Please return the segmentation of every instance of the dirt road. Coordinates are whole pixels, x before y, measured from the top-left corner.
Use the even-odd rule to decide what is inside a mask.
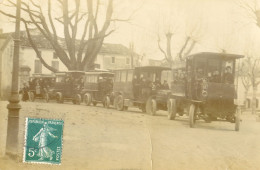
[[[101,107],[89,107],[82,105],[47,103],[41,103],[37,102],[33,103],[28,102],[22,104],[20,120],[19,139],[19,152],[22,157],[23,152],[25,117],[58,118],[64,120],[63,150],[62,157],[62,162],[60,166],[28,164],[22,163],[21,159],[17,160],[11,160],[6,157],[0,158],[0,170],[11,169],[73,169],[151,169],[157,170],[164,169],[185,169],[189,170],[230,169],[238,170],[251,169],[260,169],[260,123],[255,121],[254,117],[244,113],[240,132],[234,131],[234,124],[226,122],[218,122],[206,123],[202,121],[197,123],[196,128],[191,129],[188,125],[188,118],[185,116],[181,117],[177,117],[175,121],[167,120],[166,112],[160,111],[158,115],[153,117],[148,115],[143,114],[137,110],[132,108],[126,112],[122,112],[111,109],[108,110]],[[5,102],[1,102],[0,138],[0,151],[4,148],[6,120],[7,111]]]

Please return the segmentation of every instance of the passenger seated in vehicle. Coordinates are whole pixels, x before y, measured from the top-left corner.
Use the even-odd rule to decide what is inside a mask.
[[[142,97],[146,97],[149,96],[151,89],[149,86],[149,82],[147,81],[145,77],[142,78],[141,87],[141,91]]]
[[[162,84],[163,89],[168,90],[169,88],[168,82],[165,80],[164,81],[163,86]]]
[[[160,81],[159,78],[156,78],[156,79],[153,83],[155,89],[160,89],[161,87],[162,86]]]
[[[212,81],[212,82],[219,83],[220,83],[221,79],[219,73],[219,71],[217,70],[213,72]]]
[[[198,68],[196,74],[196,79],[199,80],[203,78],[203,69],[202,68]]]
[[[141,82],[140,79],[139,80],[135,74],[132,82],[133,84],[133,90],[134,98],[138,98],[138,96],[140,93]]]
[[[229,66],[227,66],[225,70],[224,79],[224,83],[231,84],[234,82],[234,78],[232,74],[231,67]]]

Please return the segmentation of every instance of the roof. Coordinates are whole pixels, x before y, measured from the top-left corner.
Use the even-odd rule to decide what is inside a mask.
[[[57,72],[54,74],[59,75],[65,75],[67,73],[80,73],[85,74],[85,72],[83,71],[60,71],[62,72]]]
[[[128,68],[122,69],[118,69],[112,71],[123,70],[141,70],[145,71],[154,70],[171,70],[171,68],[170,67],[156,66],[139,66],[141,67],[130,68],[126,69]]]
[[[207,58],[211,57],[214,58],[224,58],[228,59],[226,58],[237,59],[245,57],[243,55],[233,54],[220,53],[206,52],[200,52],[202,53],[198,53],[187,56],[188,59],[195,57],[198,58],[196,57]]]
[[[127,55],[131,55],[131,50],[125,46],[121,44],[117,44],[103,43],[99,53],[106,54],[112,54]],[[32,29],[31,35],[32,39],[36,42],[38,48],[49,49],[53,49],[52,45],[49,42],[40,32],[35,29]],[[31,45],[27,37],[27,35],[26,31],[20,31],[21,46],[24,47],[30,47],[31,49]],[[0,39],[6,39],[12,37],[13,39],[14,35],[14,32],[10,32],[8,33],[4,33],[0,34]],[[65,40],[64,38],[59,37],[58,40],[62,48],[66,49],[66,45]],[[80,43],[80,40],[77,40],[76,43],[78,47]],[[133,55],[135,56],[139,55],[138,54],[134,52]]]
[[[93,72],[89,71],[91,72],[85,72],[85,75],[99,75],[108,76],[112,76],[115,74],[111,72]]]
[[[34,75],[33,73],[31,77],[40,78],[54,78],[55,76],[51,74],[44,74],[38,73],[34,73]]]

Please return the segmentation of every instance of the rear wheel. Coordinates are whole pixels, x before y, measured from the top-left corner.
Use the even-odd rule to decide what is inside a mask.
[[[116,109],[120,111],[124,110],[124,100],[122,95],[118,95],[116,98]]]
[[[109,108],[110,104],[110,100],[109,96],[107,96],[104,98],[103,105],[105,108]]]
[[[29,100],[33,102],[35,100],[35,96],[33,92],[29,92]]]
[[[153,98],[149,98],[146,103],[146,113],[153,115],[152,116],[156,115],[157,107],[157,103],[155,99]]]
[[[168,119],[170,120],[174,120],[176,116],[176,100],[174,99],[169,99],[167,103],[168,113]]]
[[[56,97],[57,104],[58,103],[63,103],[63,96],[61,92],[57,92]]]
[[[86,93],[84,96],[84,101],[87,106],[89,106],[91,104],[92,98],[90,93]]]
[[[235,122],[235,131],[239,131],[240,126],[240,122],[241,110],[242,109],[238,108],[236,109]]]
[[[193,128],[195,124],[196,111],[196,107],[195,104],[191,104],[189,110],[189,123],[191,128]]]
[[[49,101],[49,94],[47,93],[45,93],[44,97],[46,102],[48,103]]]

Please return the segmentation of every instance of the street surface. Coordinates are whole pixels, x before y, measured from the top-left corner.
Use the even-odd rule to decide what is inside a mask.
[[[142,113],[138,110],[130,107],[129,111],[117,111],[113,109],[105,109],[99,104],[96,106],[74,105],[69,102],[63,104],[45,103],[38,100],[35,102],[22,102],[22,109],[20,113],[19,138],[19,151],[21,158],[23,153],[25,121],[26,117],[64,119],[63,149],[61,165],[54,165],[32,164],[22,163],[22,158],[16,160],[12,160],[7,157],[0,157],[0,170],[15,169],[35,169],[39,170],[44,169],[88,169],[92,170],[100,169],[117,170],[124,169],[165,170],[169,169],[200,170],[241,170],[250,169],[255,170],[260,169],[260,122],[256,122],[255,117],[247,113],[243,113],[242,118],[241,128],[239,132],[234,131],[234,124],[227,122],[218,122],[206,123],[203,121],[198,122],[195,129],[188,128],[188,116],[178,117],[173,121],[167,120],[166,112],[162,111],[158,111],[158,115],[153,117]],[[0,152],[4,153],[6,134],[7,102],[0,102]]]

